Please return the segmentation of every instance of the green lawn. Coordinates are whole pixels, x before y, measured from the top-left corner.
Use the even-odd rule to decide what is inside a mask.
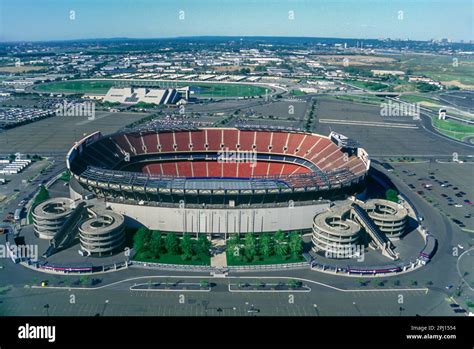
[[[400,100],[405,101],[403,102],[414,103],[427,102],[437,104],[441,103],[440,102],[430,98],[429,96],[416,94],[405,94],[400,96]]]
[[[366,81],[356,80],[344,80],[344,82],[349,84],[363,89],[367,89],[371,91],[385,91],[388,89],[389,85],[382,83]]]
[[[295,89],[294,89],[290,91],[291,94],[295,96],[300,96],[305,95],[307,94],[303,91]]]
[[[143,258],[139,252],[132,258],[137,261],[155,263],[171,264],[188,265],[210,265],[210,257],[203,255],[197,255],[192,258],[193,259],[185,260],[182,259],[181,255],[176,255],[165,253],[167,254],[163,254],[158,258]]]
[[[450,120],[440,120],[436,117],[433,117],[433,124],[436,129],[447,136],[455,139],[462,140],[466,137],[474,135],[474,126],[460,123],[456,121]]]
[[[395,69],[405,71],[410,70],[413,74],[424,75],[433,79],[443,82],[455,80],[467,85],[474,85],[474,59],[471,57],[456,57],[444,55],[407,54],[393,57],[398,60],[384,69]]]
[[[58,179],[62,181],[69,182],[71,177],[71,173],[67,170],[65,171],[64,171]]]
[[[337,96],[331,97],[338,100],[348,101],[358,103],[375,105],[379,105],[384,102],[386,102],[385,98],[378,97],[373,95],[339,95]]]
[[[266,92],[270,93],[271,89],[260,86],[240,84],[206,83],[192,82],[188,83],[184,82],[162,82],[156,81],[157,86],[167,87],[171,86],[176,87],[185,86],[189,86],[196,89],[195,97],[244,97],[265,95]],[[116,85],[118,80],[92,80],[74,80],[46,83],[35,86],[34,90],[38,92],[61,93],[80,93],[105,94],[112,87]],[[143,83],[143,81],[135,80],[134,83],[138,84]]]
[[[233,266],[257,265],[278,264],[295,263],[304,261],[304,258],[300,255],[295,257],[295,256],[288,255],[284,257],[280,257],[275,255],[267,257],[260,256],[258,260],[249,262],[242,260],[237,257],[235,257],[231,251],[227,251],[227,264]]]
[[[47,189],[43,186],[42,186],[39,191],[37,195],[35,196],[29,212],[29,214],[27,218],[28,224],[31,224],[33,221],[33,211],[36,206],[45,201],[49,199],[49,193]]]

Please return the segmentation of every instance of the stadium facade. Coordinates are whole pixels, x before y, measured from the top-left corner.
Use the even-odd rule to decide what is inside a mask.
[[[367,152],[352,141],[333,132],[329,137],[311,133],[265,129],[205,128],[194,128],[177,130],[144,130],[106,135],[96,132],[77,142],[68,152],[67,165],[72,174],[70,190],[73,199],[83,198],[92,193],[106,203],[107,207],[125,216],[127,225],[137,226],[141,225],[166,232],[184,232],[218,234],[273,232],[280,229],[286,231],[311,231],[314,214],[327,210],[331,200],[344,198],[364,190],[370,162]]]

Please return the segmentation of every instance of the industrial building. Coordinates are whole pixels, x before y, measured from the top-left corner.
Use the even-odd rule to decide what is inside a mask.
[[[189,88],[186,87],[178,90],[173,88],[163,89],[140,87],[111,87],[104,98],[104,101],[114,103],[128,104],[131,105],[139,103],[144,103],[160,105],[177,104],[181,99],[187,100],[189,97]]]

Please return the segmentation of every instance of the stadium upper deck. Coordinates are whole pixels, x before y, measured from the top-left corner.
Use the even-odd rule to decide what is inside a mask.
[[[362,181],[371,165],[367,154],[363,148],[344,148],[337,145],[328,137],[310,133],[261,130],[243,130],[231,128],[203,128],[205,129],[154,131],[137,131],[106,136],[96,133],[87,137],[76,144],[68,153],[68,166],[78,181],[92,190],[104,192],[136,193],[172,195],[248,195],[328,191],[349,187]]]

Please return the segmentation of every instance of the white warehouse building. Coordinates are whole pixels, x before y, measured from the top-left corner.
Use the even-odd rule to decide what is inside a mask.
[[[181,98],[181,94],[175,88],[163,89],[157,89],[141,87],[119,87],[121,88],[111,87],[104,98],[104,101],[115,103],[128,104],[135,104],[141,102],[160,105],[161,104],[176,104]],[[188,95],[186,92],[185,96],[186,100]]]

